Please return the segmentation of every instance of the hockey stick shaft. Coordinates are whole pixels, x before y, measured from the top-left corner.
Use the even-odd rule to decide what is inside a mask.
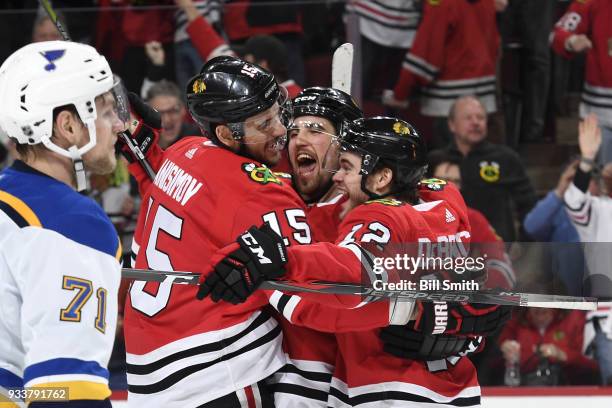
[[[71,41],[67,31],[58,19],[57,15],[53,9],[49,0],[39,0],[40,5],[42,6],[53,23],[65,41]]]
[[[127,133],[128,131],[120,132],[119,135],[124,142],[147,174],[150,179],[154,181],[156,174],[152,167],[138,146],[134,144],[131,138]]]
[[[324,282],[317,282],[306,284],[284,281],[264,281],[258,289],[313,293],[322,294],[349,295],[378,298],[395,298],[410,301],[418,300],[423,301],[440,301],[481,303],[499,305],[582,310],[597,310],[597,300],[593,298],[514,292],[498,290],[474,291],[427,291],[405,290],[401,291],[379,290],[355,284]],[[201,274],[189,272],[159,271],[144,269],[122,268],[122,278],[145,281],[162,282],[169,278],[173,279],[172,284],[180,284],[197,285]]]
[[[128,147],[136,159],[150,178],[153,181],[155,177],[155,172],[150,164],[146,159],[139,147],[134,144],[128,135],[124,132],[120,132],[119,135],[124,142]],[[54,24],[64,40],[67,41],[71,41],[71,40],[66,30],[59,20],[56,13],[48,0],[39,0],[39,2],[44,9],[51,20]]]

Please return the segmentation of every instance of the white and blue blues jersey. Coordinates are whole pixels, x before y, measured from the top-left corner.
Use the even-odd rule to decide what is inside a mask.
[[[120,243],[113,225],[100,207],[92,200],[75,192],[71,187],[32,168],[17,160],[12,166],[0,173],[0,401],[8,396],[8,389],[24,387],[67,387],[70,400],[104,400],[110,396],[107,366],[114,342],[117,319],[117,299],[120,280]]]

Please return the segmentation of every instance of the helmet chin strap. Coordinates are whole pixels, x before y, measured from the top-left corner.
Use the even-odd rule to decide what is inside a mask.
[[[73,145],[68,150],[71,159],[73,163],[73,168],[74,168],[77,187],[78,192],[84,191],[88,189],[87,177],[86,176],[84,164],[80,153],[78,148]]]

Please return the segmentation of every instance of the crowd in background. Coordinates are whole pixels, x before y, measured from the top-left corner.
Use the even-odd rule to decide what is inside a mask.
[[[589,251],[578,243],[611,242],[606,225],[611,225],[612,159],[612,29],[601,27],[612,20],[612,0],[476,0],[362,0],[326,2],[199,0],[54,0],[53,4],[74,41],[90,43],[105,55],[128,89],[138,93],[162,115],[162,130],[159,142],[164,149],[180,138],[200,133],[186,112],[183,87],[209,57],[231,52],[272,71],[293,97],[305,86],[329,86],[332,50],[348,39],[355,43],[357,60],[355,95],[367,115],[398,115],[413,123],[430,144],[430,175],[458,184],[469,207],[472,228],[483,232],[482,240],[505,242],[497,267],[506,277],[507,286],[538,291],[540,282],[552,282],[556,292],[585,297],[595,285],[612,295],[609,276],[588,260]],[[521,310],[478,359],[480,382],[484,385],[539,385],[612,383],[612,319],[605,305],[592,314],[544,309]],[[20,46],[30,41],[62,40],[55,26],[33,0],[7,1],[0,4],[0,62]],[[111,175],[91,177],[91,195],[109,213],[128,249],[139,205],[138,191],[123,162]],[[536,180],[524,158],[535,144],[549,147],[538,150],[556,158],[554,171],[538,175],[548,180]],[[110,366],[116,387],[125,387],[120,344]],[[7,139],[0,149],[2,167],[9,164],[15,152]],[[514,242],[552,243],[541,250]],[[514,379],[499,374],[518,364]],[[597,234],[584,226],[590,223],[598,223]],[[579,199],[580,207],[571,208],[567,200]],[[561,134],[570,134],[572,140],[561,143]],[[578,116],[586,121],[578,129]],[[557,173],[558,182],[549,179]],[[552,189],[534,188],[534,184]]]

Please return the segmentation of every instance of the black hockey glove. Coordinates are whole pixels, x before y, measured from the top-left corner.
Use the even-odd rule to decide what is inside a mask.
[[[133,123],[136,127],[133,132],[127,131],[123,132],[123,137],[119,137],[115,146],[117,151],[121,153],[130,163],[136,161],[140,151],[142,154],[142,159],[146,158],[147,152],[152,145],[157,143],[162,126],[160,114],[154,109],[145,103],[139,96],[132,92],[128,92],[128,97],[130,104],[132,116],[134,119]]]
[[[453,356],[460,356],[478,349],[482,341],[482,337],[474,338],[449,335],[438,335],[426,334],[414,330],[414,322],[411,322],[407,325],[392,325],[382,329],[379,336],[383,343],[384,351],[396,357],[406,359],[424,361],[430,361],[444,359]]]
[[[262,281],[282,277],[285,272],[284,266],[287,261],[286,249],[282,239],[267,223],[258,228],[254,226],[238,237],[236,242],[220,250],[215,256],[223,258],[214,266],[214,270],[201,281],[197,296],[200,300],[209,295],[214,302],[222,300],[235,304],[244,302],[255,291]]]
[[[474,303],[421,302],[418,302],[419,311],[415,322],[415,329],[426,334],[447,334],[465,336],[470,335],[481,336],[486,336],[494,333],[506,323],[511,318],[511,308],[507,306],[502,306]]]

